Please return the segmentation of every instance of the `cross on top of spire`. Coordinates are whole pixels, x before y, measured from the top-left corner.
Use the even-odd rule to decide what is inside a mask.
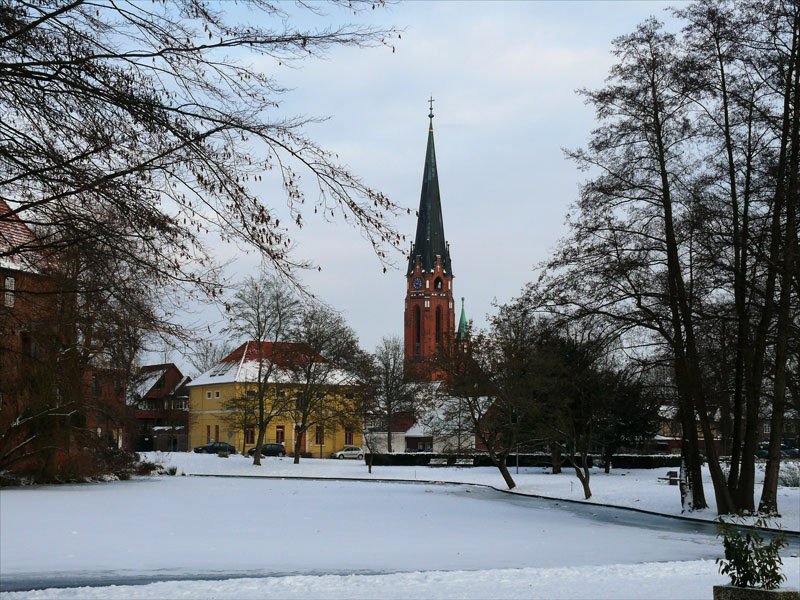
[[[432,96],[431,96],[429,100],[429,105],[430,111],[428,116],[431,120],[434,116],[433,111],[433,104],[434,100]]]

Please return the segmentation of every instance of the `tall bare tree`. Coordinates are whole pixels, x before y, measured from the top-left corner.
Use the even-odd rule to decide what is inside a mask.
[[[572,234],[548,266],[546,276],[530,288],[534,303],[572,319],[598,315],[611,319],[632,351],[659,357],[665,349],[671,356],[684,435],[683,451],[690,487],[686,508],[704,508],[698,429],[702,436],[719,512],[753,511],[755,474],[754,456],[761,410],[768,406],[776,424],[762,510],[774,510],[773,494],[786,392],[787,353],[791,343],[791,316],[799,311],[791,289],[797,243],[797,133],[798,5],[792,1],[764,2],[698,2],[675,14],[687,25],[681,35],[668,32],[652,18],[613,43],[618,60],[605,87],[584,93],[597,110],[599,124],[587,148],[568,153],[581,167],[592,171],[571,222]],[[715,442],[715,414],[728,406],[732,465],[726,478]],[[735,349],[715,365],[711,358],[717,333],[724,333]]]
[[[375,375],[374,398],[371,417],[384,423],[387,437],[386,442],[387,452],[392,453],[392,426],[397,415],[404,415],[414,420],[418,413],[418,406],[425,384],[410,379],[406,376],[404,347],[399,337],[382,338],[375,352]]]
[[[362,356],[355,334],[340,315],[321,305],[308,305],[294,322],[289,337],[292,343],[288,347],[284,369],[294,389],[295,397],[288,403],[287,414],[294,422],[294,463],[299,464],[303,439],[312,426],[323,427],[337,422],[340,412],[353,410],[338,398],[345,388],[358,386],[358,369]]]
[[[244,280],[229,307],[230,331],[246,340],[244,361],[256,363],[255,369],[247,372],[245,387],[255,386],[255,401],[257,405],[256,425],[258,429],[254,454],[254,465],[261,465],[261,450],[268,425],[275,418],[286,413],[288,399],[280,396],[275,377],[282,372],[282,366],[288,353],[286,341],[299,315],[300,305],[292,290],[282,282],[263,273],[259,278],[248,277]]]

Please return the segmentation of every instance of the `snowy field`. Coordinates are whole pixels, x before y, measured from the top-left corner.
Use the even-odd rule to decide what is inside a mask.
[[[180,474],[223,474],[257,476],[428,480],[492,485],[500,489],[507,489],[498,470],[492,467],[459,468],[451,467],[434,467],[374,466],[372,476],[363,461],[322,459],[303,459],[299,465],[294,465],[291,458],[263,458],[261,467],[253,467],[251,458],[235,455],[226,459],[211,455],[188,453],[145,453],[142,458],[168,466],[175,466]],[[665,475],[669,468],[654,469],[614,469],[608,476],[600,469],[593,469],[590,484],[594,496],[587,502],[637,508],[669,515],[681,515],[678,486],[671,486],[657,479]],[[564,469],[560,475],[549,475],[544,468],[520,468],[518,475],[513,465],[510,470],[517,484],[516,493],[583,501],[582,487],[571,469]],[[783,517],[775,523],[788,531],[800,532],[800,488],[779,488],[778,502]],[[705,468],[704,473],[706,498],[713,508],[692,513],[693,518],[712,520],[716,518],[715,501],[709,473]],[[763,471],[758,471],[756,480],[760,484],[763,479]],[[761,490],[757,485],[756,503]]]
[[[726,583],[713,562],[722,549],[710,526],[584,504],[568,504],[508,494],[470,485],[282,479],[161,476],[120,482],[0,489],[0,587],[2,600],[17,598],[229,598],[252,597],[307,598],[710,598],[712,585]],[[260,474],[317,476],[350,473],[350,477],[364,476],[367,469],[355,462],[306,460],[298,467],[278,458],[265,460]],[[186,469],[254,472],[243,457],[224,459],[205,455],[175,454],[158,457]],[[797,537],[784,561],[790,587],[800,585]],[[492,478],[489,469],[436,469],[436,480],[448,475]],[[374,477],[384,477],[398,468],[375,468]],[[426,475],[435,469],[417,467],[417,478]],[[549,476],[520,473],[520,481],[530,478]]]

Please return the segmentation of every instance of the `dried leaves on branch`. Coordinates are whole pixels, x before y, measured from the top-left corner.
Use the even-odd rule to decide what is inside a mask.
[[[302,132],[309,120],[292,116],[281,105],[283,89],[272,74],[284,65],[322,54],[336,46],[388,46],[395,32],[356,25],[334,25],[320,30],[295,28],[282,5],[256,0],[235,4],[182,0],[174,2],[18,2],[0,1],[0,139],[0,194],[28,224],[51,227],[71,218],[71,235],[45,238],[42,245],[60,248],[100,237],[123,255],[131,243],[145,252],[149,267],[164,277],[194,284],[212,296],[220,285],[206,246],[209,234],[259,251],[274,270],[294,281],[296,268],[310,264],[290,254],[293,239],[311,210],[328,218],[343,217],[356,226],[385,262],[388,249],[402,241],[387,220],[398,208],[383,195],[369,187]],[[372,3],[331,3],[331,11],[355,12],[373,7]],[[271,178],[284,198],[264,200]],[[3,253],[15,255],[32,249],[13,246]],[[319,7],[300,4],[294,10],[319,12]]]

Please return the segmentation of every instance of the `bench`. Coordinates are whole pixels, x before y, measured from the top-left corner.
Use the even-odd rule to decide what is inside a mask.
[[[677,471],[668,471],[665,477],[658,477],[658,480],[663,481],[667,481],[669,485],[678,485],[679,481],[679,476]]]
[[[447,466],[447,458],[431,458],[428,464],[428,466],[434,467],[441,466]]]
[[[471,467],[474,466],[474,458],[458,458],[455,462],[455,466],[467,466]]]

